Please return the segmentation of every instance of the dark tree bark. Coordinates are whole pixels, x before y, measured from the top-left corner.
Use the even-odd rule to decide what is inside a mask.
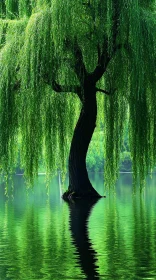
[[[90,80],[89,82],[85,81],[82,94],[81,100],[82,98],[82,107],[79,119],[75,128],[73,137],[70,150],[69,161],[69,186],[68,191],[65,192],[63,196],[64,199],[69,199],[79,197],[87,197],[85,198],[94,197],[101,197],[93,187],[88,177],[88,174],[86,166],[86,158],[87,152],[94,130],[96,126],[97,108],[96,95],[96,89],[95,85]]]

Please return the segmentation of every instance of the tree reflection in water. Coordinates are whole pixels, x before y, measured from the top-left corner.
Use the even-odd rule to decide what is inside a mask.
[[[88,280],[93,279],[100,279],[96,267],[97,269],[96,260],[97,262],[96,252],[93,248],[91,241],[89,237],[88,222],[91,212],[96,203],[98,202],[99,198],[95,198],[93,199],[87,200],[83,199],[77,200],[73,202],[67,202],[69,206],[70,212],[70,229],[72,234],[73,242],[77,250],[79,263]]]

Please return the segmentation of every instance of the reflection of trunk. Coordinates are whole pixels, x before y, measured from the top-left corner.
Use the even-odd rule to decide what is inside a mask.
[[[86,276],[88,280],[95,279],[99,279],[99,275],[97,271],[96,270],[97,267],[95,263],[96,261],[96,254],[97,254],[93,248],[90,240],[88,236],[88,220],[92,209],[98,200],[98,198],[91,198],[86,204],[86,200],[78,200],[74,203],[68,203],[70,210],[70,229],[72,233],[73,241],[74,244],[77,250],[78,255],[78,259],[82,269]]]
[[[81,111],[80,116],[75,129],[71,145],[69,159],[69,183],[68,196],[72,193],[79,197],[99,196],[99,195],[96,191],[92,186],[88,177],[88,174],[86,166],[86,157],[88,148],[96,125],[97,109],[96,96],[96,92],[95,87],[88,89],[84,90],[84,98],[83,105]]]

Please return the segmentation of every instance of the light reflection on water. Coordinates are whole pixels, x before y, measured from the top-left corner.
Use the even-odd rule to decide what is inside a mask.
[[[23,280],[42,279],[46,280],[73,279],[127,279],[131,280],[140,279],[156,279],[156,190],[155,186],[156,180],[155,174],[152,180],[148,180],[147,188],[141,195],[138,191],[134,196],[132,190],[131,174],[122,174],[117,184],[116,191],[108,194],[106,199],[100,199],[99,201],[81,202],[74,204],[70,203],[69,205],[60,199],[60,191],[58,182],[58,178],[52,180],[48,196],[45,187],[45,180],[44,176],[40,176],[33,190],[28,193],[25,190],[23,177],[19,176],[14,178],[14,198],[7,199],[4,195],[4,185],[0,183],[0,280]],[[100,193],[103,194],[103,186],[102,175],[97,174],[91,177],[93,184]]]

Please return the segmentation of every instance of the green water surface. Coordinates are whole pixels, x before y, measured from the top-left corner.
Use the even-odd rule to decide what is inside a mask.
[[[4,196],[4,185],[1,177],[0,192],[0,280],[34,280],[88,279],[127,279],[131,280],[140,279],[156,279],[156,175],[151,179],[147,179],[147,187],[141,195],[139,191],[133,194],[131,174],[121,174],[117,184],[115,192],[111,191],[104,200],[104,197],[97,202],[88,202],[70,203],[69,205],[61,199],[61,189],[59,183],[59,178],[53,179],[50,183],[49,194],[45,186],[45,176],[39,176],[38,182],[36,182],[33,191],[26,192],[24,180],[22,176],[14,176],[14,190],[9,192],[9,199]],[[103,195],[104,191],[102,175],[98,174],[90,174],[92,182],[96,189]]]

